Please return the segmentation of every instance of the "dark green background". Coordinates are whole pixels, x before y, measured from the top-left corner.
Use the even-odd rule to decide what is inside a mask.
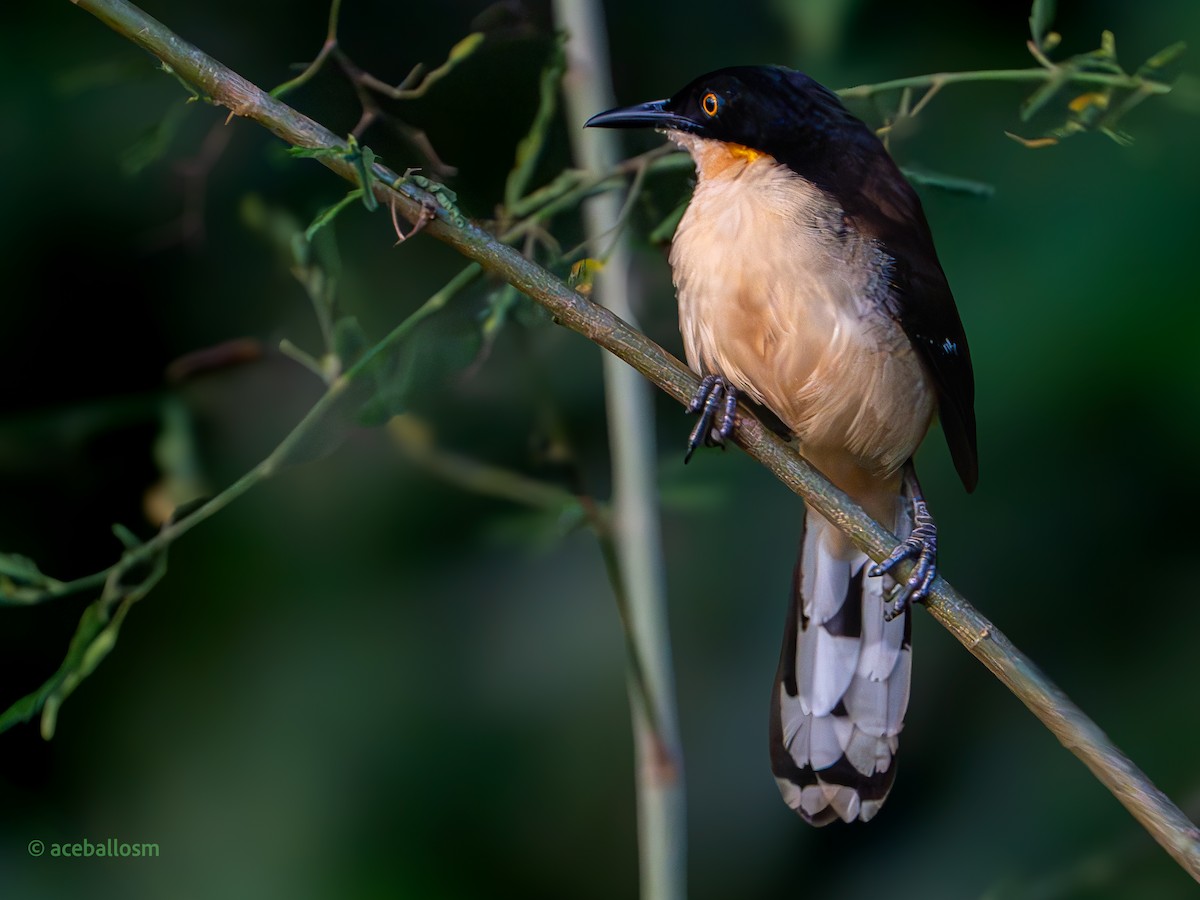
[[[0,736],[0,893],[7,897],[624,897],[636,892],[635,818],[623,648],[609,588],[593,538],[512,505],[463,493],[412,468],[381,431],[359,431],[332,457],[286,472],[174,546],[167,580],[131,613],[115,652],[66,704],[51,744],[31,725]],[[1131,148],[1091,135],[1032,152],[1003,136],[1054,124],[1018,122],[1021,85],[947,88],[894,149],[901,162],[993,183],[990,201],[924,190],[926,208],[972,344],[978,388],[982,481],[964,496],[936,431],[919,462],[941,528],[943,572],[1061,685],[1170,796],[1200,809],[1196,457],[1200,453],[1197,270],[1200,124],[1195,77],[1176,95],[1130,115]],[[266,454],[319,393],[315,379],[273,350],[282,338],[316,349],[311,309],[273,250],[237,213],[250,192],[306,221],[347,188],[314,162],[285,160],[278,143],[242,120],[206,186],[205,233],[181,244],[171,226],[185,206],[176,162],[193,154],[222,111],[194,104],[162,160],[129,178],[121,155],[184,97],[145,55],[65,0],[9,9],[0,39],[0,286],[0,549],[30,555],[57,578],[81,577],[115,560],[114,520],[148,537],[141,496],[157,477],[152,451],[164,395],[189,410],[208,487],[218,490]],[[925,612],[916,613],[914,686],[898,782],[885,810],[870,826],[811,830],[781,804],[767,767],[766,718],[800,517],[799,500],[735,450],[679,465],[687,419],[663,397],[657,398],[672,632],[687,766],[691,892],[694,897],[1184,897],[1195,888],[1076,760]],[[825,41],[772,3],[608,3],[621,102],[659,98],[708,68],[743,62],[790,62],[835,87],[939,70],[1026,67],[1027,3],[808,2],[807,12],[846,10]],[[550,325],[507,329],[482,365],[464,375],[486,288],[467,293],[419,334],[419,392],[409,399],[446,447],[553,481],[563,473],[545,462],[547,408],[561,422],[592,493],[607,495],[599,350]],[[533,106],[546,37],[543,9],[505,31],[427,97],[397,109],[461,171],[452,183],[470,216],[490,216]],[[320,47],[327,13],[323,2],[160,2],[147,11],[258,84],[276,85]],[[458,270],[461,260],[426,237],[394,250],[386,214],[352,209],[338,220],[346,306],[378,337]],[[439,62],[484,3],[401,4],[345,0],[342,43],[364,68],[397,82],[416,61]],[[1200,48],[1200,6],[1190,2],[1064,2],[1057,22],[1067,54],[1092,49],[1110,27],[1127,68],[1179,38]],[[0,704],[35,688],[57,667],[85,599],[0,612]],[[179,355],[238,336],[262,340],[265,358],[168,389],[162,372]],[[642,324],[669,349],[680,349],[665,257],[641,242]],[[87,839],[159,842],[159,860],[31,860],[26,844]],[[299,108],[345,134],[359,115],[352,93],[331,72],[291,98]],[[397,170],[423,161],[379,125],[365,139]],[[682,197],[682,178],[653,182],[652,203],[664,212]],[[543,176],[565,164],[566,136],[555,129]],[[579,226],[567,216],[555,230],[570,247]],[[631,152],[656,139],[629,135]]]

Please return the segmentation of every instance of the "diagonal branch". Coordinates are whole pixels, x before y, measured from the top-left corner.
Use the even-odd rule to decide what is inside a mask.
[[[939,576],[927,605],[932,615],[1026,705],[1060,741],[1078,757],[1185,870],[1200,881],[1200,831],[1105,735],[1086,715],[968,601]],[[609,311],[588,301],[552,275],[491,235],[471,225],[456,225],[453,216],[417,187],[376,164],[373,190],[383,203],[394,202],[399,212],[414,222],[424,209],[436,209],[426,232],[449,245],[545,307],[557,321],[621,358],[681,403],[688,402],[698,382],[695,376],[662,348]],[[158,57],[171,71],[202,90],[213,103],[230,108],[231,114],[252,119],[288,143],[307,148],[345,148],[346,144],[325,128],[292,109],[183,40],[125,0],[73,0],[121,34]],[[874,560],[882,560],[895,544],[895,538],[812,468],[793,449],[754,418],[741,410],[734,441],[843,531]],[[320,162],[348,181],[358,179],[354,162],[335,155],[318,156]]]

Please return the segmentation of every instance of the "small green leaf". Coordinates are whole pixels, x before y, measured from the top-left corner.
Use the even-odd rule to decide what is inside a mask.
[[[0,734],[10,728],[27,721],[37,714],[49,693],[46,684],[41,688],[23,697],[11,704],[0,716]]]
[[[32,585],[43,585],[50,581],[40,570],[36,564],[30,558],[17,554],[0,554],[0,577],[6,577],[23,584]]]
[[[25,605],[40,602],[50,597],[55,589],[62,587],[62,582],[43,574],[33,560],[18,554],[0,554],[0,605]]]
[[[374,152],[368,147],[364,147],[360,159],[360,174],[364,188],[363,201],[364,205],[368,211],[374,211],[378,206],[378,201],[373,192],[372,188],[375,178],[373,167],[376,159]]]
[[[1108,127],[1104,127],[1099,129],[1101,133],[1108,137],[1120,146],[1125,147],[1131,146],[1134,142],[1133,136],[1126,132],[1120,131]]]
[[[99,665],[115,647],[119,628],[124,615],[119,615],[112,620],[83,647],[77,665],[71,670],[67,672],[55,688],[46,696],[42,713],[41,732],[44,739],[49,740],[53,737],[56,727],[58,710],[67,698]]]
[[[357,171],[364,205],[370,211],[374,211],[378,206],[378,202],[373,193],[372,188],[375,178],[373,170],[377,157],[369,147],[359,145],[354,135],[349,135],[346,148],[337,146],[312,148],[292,146],[286,151],[293,156],[303,158],[340,158],[350,161]]]
[[[1044,48],[1043,41],[1044,36],[1053,22],[1056,4],[1055,0],[1033,0],[1031,12],[1029,19],[1032,39],[1039,48]]]
[[[1116,56],[1115,38],[1112,32],[1107,30],[1101,33],[1101,47],[1086,53],[1080,54],[1072,58],[1078,69],[1085,71],[1106,73],[1118,76],[1126,75],[1118,62]]]
[[[485,34],[481,32],[475,32],[468,35],[453,46],[448,54],[447,61],[451,63],[459,63],[474,52],[485,39]]]
[[[1136,74],[1141,77],[1162,80],[1165,71],[1181,58],[1187,50],[1186,42],[1180,41],[1161,50],[1148,59],[1138,70]]]
[[[70,675],[78,670],[90,645],[108,624],[108,616],[104,613],[103,600],[97,600],[85,609],[70,643],[65,659],[58,669],[41,687],[13,703],[0,717],[0,732],[28,720],[41,711],[49,699],[57,693]],[[53,732],[53,722],[51,722],[51,736]]]
[[[1115,36],[1113,32],[1109,30],[1103,30],[1102,35],[1100,53],[1107,58],[1115,60],[1116,56],[1115,41]]]
[[[141,540],[128,528],[119,522],[112,525],[112,530],[114,534],[127,550],[133,550],[142,544]]]
[[[370,148],[365,146],[360,147],[352,134],[349,138],[350,151],[347,155],[354,165],[358,174],[362,193],[363,204],[368,211],[374,211],[378,206],[378,202],[373,192],[373,186],[375,179],[373,167],[377,157]]]

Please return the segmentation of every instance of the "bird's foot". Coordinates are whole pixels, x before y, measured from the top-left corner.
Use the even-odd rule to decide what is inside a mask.
[[[915,563],[907,581],[896,585],[885,599],[892,606],[884,612],[885,621],[890,621],[901,615],[910,604],[923,601],[927,596],[937,572],[937,528],[924,500],[919,495],[913,498],[913,518],[914,526],[909,536],[894,549],[885,560],[871,567],[869,575],[878,577],[888,572],[904,559],[915,558]]]
[[[684,462],[688,462],[696,449],[702,444],[706,446],[722,446],[732,433],[736,419],[737,391],[724,377],[717,375],[708,375],[703,378],[687,409],[688,413],[700,413],[700,417],[690,435]]]

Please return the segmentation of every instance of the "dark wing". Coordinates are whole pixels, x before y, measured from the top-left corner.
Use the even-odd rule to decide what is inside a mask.
[[[892,260],[891,285],[880,301],[904,330],[931,374],[938,396],[940,418],[955,466],[968,492],[974,489],[978,476],[973,374],[967,340],[947,280],[941,267],[919,198],[873,131],[846,110],[837,96],[802,73],[772,69],[768,74],[776,90],[791,89],[778,117],[795,127],[780,130],[776,121],[756,144],[836,198],[855,230],[876,240]]]
[[[965,332],[946,278],[936,254],[932,235],[917,194],[872,132],[847,114],[854,124],[847,128],[848,145],[825,189],[831,189],[857,230],[876,239],[892,260],[891,288],[882,301],[904,330],[932,376],[937,391],[941,423],[956,468],[967,491],[973,491],[978,479],[978,468],[973,371]]]
[[[944,274],[934,258],[932,269],[923,270],[903,255],[893,254],[896,261],[895,285],[896,317],[933,376],[938,395],[940,420],[956,468],[967,491],[973,491],[978,481],[978,464],[973,371],[966,337]]]

